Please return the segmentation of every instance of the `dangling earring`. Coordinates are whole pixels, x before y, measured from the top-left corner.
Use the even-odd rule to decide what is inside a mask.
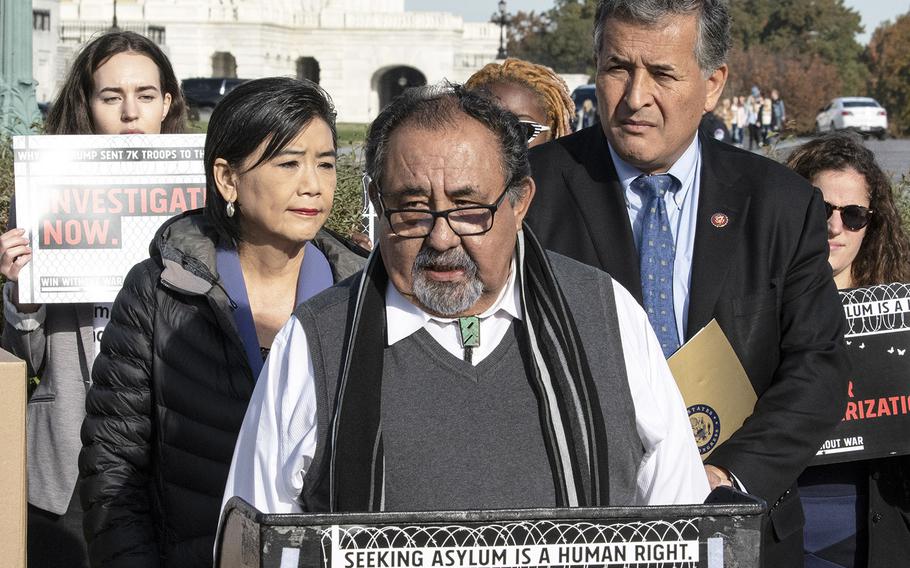
[[[228,218],[232,218],[233,217],[235,213],[235,209],[234,202],[232,201],[228,201],[226,205],[226,214]]]

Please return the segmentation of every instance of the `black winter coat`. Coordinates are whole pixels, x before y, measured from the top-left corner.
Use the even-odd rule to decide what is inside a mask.
[[[116,300],[92,374],[93,384],[86,398],[87,415],[82,430],[83,447],[79,461],[84,524],[92,565],[109,567],[210,566],[221,501],[237,436],[255,383],[231,311],[232,302],[218,282],[215,266],[215,232],[199,209],[171,219],[160,229],[150,248],[151,257],[132,268]],[[323,230],[314,241],[329,259],[336,282],[361,269],[365,256]]]

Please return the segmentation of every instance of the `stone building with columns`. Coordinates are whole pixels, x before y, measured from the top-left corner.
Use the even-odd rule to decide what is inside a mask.
[[[407,87],[448,79],[461,82],[496,56],[500,36],[496,24],[467,22],[460,17],[446,12],[412,12],[404,10],[404,0],[115,0],[118,27],[143,33],[161,45],[169,56],[179,78],[210,77],[237,77],[247,79],[278,75],[314,79],[331,94],[342,122],[369,122],[388,101]],[[114,0],[34,0],[35,22],[33,52],[39,102],[53,99],[75,52],[83,43],[112,26]]]

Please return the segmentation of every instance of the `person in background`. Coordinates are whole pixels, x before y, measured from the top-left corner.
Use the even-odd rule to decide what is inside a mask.
[[[822,190],[828,213],[829,260],[837,287],[843,289],[899,282],[910,283],[910,241],[902,226],[889,180],[875,161],[874,155],[854,133],[835,133],[824,135],[803,145],[790,155],[787,165]],[[907,565],[910,553],[910,458],[898,457],[810,467],[800,476],[799,485],[806,521],[804,545],[806,568],[865,567],[890,567]]]
[[[779,91],[776,89],[772,89],[771,93],[772,109],[772,131],[775,133],[779,133],[783,130],[786,120],[786,109],[784,101],[780,97]]]
[[[150,258],[134,266],[114,304],[92,375],[94,383],[87,396],[80,471],[86,537],[94,566],[210,566],[221,498],[237,434],[259,373],[274,338],[297,304],[362,268],[363,258],[354,247],[322,228],[331,210],[336,183],[336,146],[335,113],[327,94],[313,83],[286,78],[269,78],[245,82],[223,98],[214,110],[208,128],[204,156],[207,189],[205,208],[189,211],[166,222],[153,239]]]
[[[717,113],[722,120],[727,133],[728,133],[726,142],[731,142],[733,134],[733,125],[735,117],[733,110],[733,106],[730,98],[723,98],[721,108]]]
[[[577,118],[577,130],[591,126],[595,124],[597,120],[596,108],[593,101],[590,99],[585,99],[582,104],[582,108],[579,110]]]
[[[572,122],[575,116],[575,105],[570,96],[566,82],[550,68],[515,58],[509,58],[501,63],[496,62],[488,64],[471,76],[464,85],[470,89],[481,89],[489,93],[499,101],[502,106],[518,116],[521,128],[525,131],[529,147],[533,147],[566,135],[572,132]]]
[[[86,566],[88,561],[82,529],[82,510],[76,490],[78,473],[79,433],[85,412],[85,393],[91,383],[91,371],[112,304],[21,304],[18,300],[18,278],[20,270],[31,260],[31,249],[24,229],[14,228],[0,236],[0,273],[5,277],[2,346],[26,362],[29,375],[41,378],[27,409],[28,519],[28,558],[31,566]],[[186,104],[169,60],[153,41],[132,32],[106,33],[86,45],[78,54],[45,123],[46,134],[149,134],[182,132],[186,121]],[[16,226],[15,207],[10,208],[10,227]]]
[[[741,126],[739,115],[739,110],[740,108],[738,95],[731,98],[731,115],[732,119],[731,124],[731,130],[730,134],[731,138],[731,142],[735,145],[739,145]]]
[[[772,102],[769,97],[766,97],[761,100],[761,104],[759,113],[760,117],[761,133],[761,146],[764,146],[768,144],[772,133],[772,127],[773,111]]]
[[[761,97],[753,94],[748,98],[746,103],[748,131],[749,135],[749,143],[748,148],[750,151],[761,147],[761,119],[760,115],[761,107]]]
[[[742,147],[744,143],[745,133],[748,126],[748,121],[745,97],[743,96],[734,97],[734,103],[733,108],[735,116],[734,129],[734,142],[738,147]]]

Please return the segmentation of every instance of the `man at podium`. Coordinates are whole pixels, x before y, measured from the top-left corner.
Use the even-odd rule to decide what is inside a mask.
[[[522,223],[535,192],[527,157],[527,138],[516,117],[485,97],[454,84],[410,90],[386,108],[371,126],[366,147],[366,188],[379,215],[377,246],[363,272],[299,306],[273,344],[241,429],[224,498],[238,495],[263,512],[407,511],[702,503],[709,486],[692,435],[684,404],[645,314],[628,292],[603,272],[542,249],[531,232]]]

